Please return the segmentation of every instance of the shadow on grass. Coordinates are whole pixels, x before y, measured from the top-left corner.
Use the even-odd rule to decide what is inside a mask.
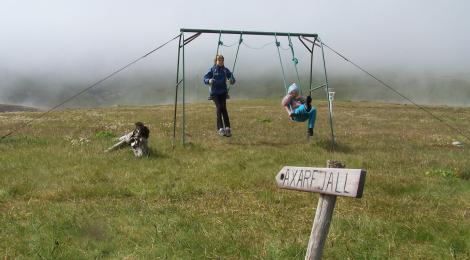
[[[331,140],[332,139],[321,139],[316,141],[316,145],[329,152],[336,152],[345,153],[347,154],[352,152],[353,151],[348,145],[341,143],[336,142],[334,145]]]
[[[204,152],[206,150],[201,144],[192,142],[191,141],[186,143],[185,142],[184,149],[185,149],[198,152]]]
[[[165,159],[170,157],[166,154],[157,149],[149,147],[149,156],[145,157],[145,156],[142,158],[155,159]]]
[[[227,142],[231,145],[242,146],[259,146],[272,147],[281,148],[291,146],[295,144],[296,143],[285,141],[279,141],[265,140],[251,141],[239,140],[235,140],[237,141],[233,141]],[[297,143],[300,144],[302,143]]]

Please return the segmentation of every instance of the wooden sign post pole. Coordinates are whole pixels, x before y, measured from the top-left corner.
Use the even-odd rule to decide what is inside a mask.
[[[284,166],[276,176],[276,182],[278,187],[282,189],[287,189],[300,191],[321,193],[317,208],[305,259],[321,259],[324,245],[327,237],[334,209],[337,196],[343,196],[357,198],[362,198],[365,181],[366,173],[363,169],[345,169],[343,164],[337,161],[328,161],[327,168],[302,167],[296,166]]]
[[[313,225],[308,245],[305,260],[314,260],[321,259],[325,242],[329,231],[329,228],[335,206],[337,196],[335,195],[320,194],[320,197],[317,206]],[[329,168],[344,168],[345,166],[341,164],[334,161],[328,161],[327,166]]]

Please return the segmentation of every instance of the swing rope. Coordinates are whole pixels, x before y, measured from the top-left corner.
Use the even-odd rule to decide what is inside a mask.
[[[298,62],[298,60],[295,56],[293,45],[291,40],[290,33],[288,36],[289,46],[291,50],[292,56],[292,61],[294,65],[298,81],[299,88],[300,92],[300,95],[302,95],[302,91],[300,79],[298,70],[297,66]]]
[[[221,35],[222,33],[220,29],[218,40],[218,43],[215,57],[216,59],[219,53],[219,49],[222,44],[223,46],[223,42],[221,40]]]
[[[240,42],[236,41],[231,44],[226,44],[222,42],[222,46],[229,48],[230,48],[238,44]]]
[[[253,46],[246,44],[248,43],[243,42],[243,45],[250,49],[256,50],[260,50],[263,49],[268,46],[272,44],[274,42],[268,42],[258,47]]]
[[[235,70],[235,68],[239,52],[240,46],[243,41],[242,35],[243,37],[243,31],[240,35],[240,36],[237,49],[234,62],[232,69],[232,75],[234,74]]]
[[[234,78],[234,73],[237,60],[239,52],[240,46],[243,42],[243,32],[241,32],[240,37],[238,41],[238,45],[235,57],[234,63],[232,69],[232,78]],[[221,41],[221,37],[222,31],[220,30],[218,39],[218,43],[216,53],[215,59],[219,54],[219,50],[220,46],[231,47],[232,47],[236,44],[229,45],[231,46],[223,45],[225,44]],[[211,88],[209,88],[209,95],[208,99],[211,100],[211,94],[210,96],[211,90]],[[227,86],[227,94],[230,90],[230,86]],[[215,75],[213,73],[212,79],[216,78],[215,77]],[[228,97],[229,99],[229,96]]]
[[[242,44],[243,40],[243,32],[241,32],[239,40],[237,49],[234,62],[232,69],[232,78],[234,78],[234,76],[235,68],[239,52],[240,46]],[[228,93],[230,90],[230,84],[227,89]]]
[[[223,46],[223,42],[221,40],[222,29],[221,31],[220,29],[219,34],[217,48],[215,58],[214,58],[216,63],[216,60],[219,53],[219,49],[222,44]],[[208,100],[212,100],[211,91],[212,86],[211,85],[208,89],[209,94],[208,99]],[[211,67],[212,73],[213,71],[215,66],[215,62],[212,68]],[[213,79],[215,78],[215,74],[213,73],[212,78]]]
[[[286,78],[283,64],[280,52],[280,43],[277,38],[277,34],[275,32],[275,44],[277,48],[278,55],[281,67],[281,68],[283,79],[285,90],[286,94],[288,90]]]

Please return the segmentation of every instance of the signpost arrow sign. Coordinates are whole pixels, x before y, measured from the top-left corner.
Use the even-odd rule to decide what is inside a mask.
[[[284,166],[275,178],[278,187],[284,189],[312,192],[320,193],[314,221],[308,245],[305,259],[310,260],[316,260],[321,259],[324,245],[326,240],[336,201],[336,196],[344,196],[358,198],[362,198],[365,181],[366,173],[363,169],[346,169],[344,165],[338,161],[329,160],[327,163],[328,168],[299,167],[295,166]]]
[[[297,166],[284,166],[276,177],[276,183],[279,188],[326,194],[340,196],[345,196],[358,198],[362,197],[366,174],[365,170],[357,169],[331,168],[295,167]]]

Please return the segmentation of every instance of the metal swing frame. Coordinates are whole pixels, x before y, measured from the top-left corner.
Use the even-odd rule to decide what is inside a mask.
[[[177,119],[178,97],[178,89],[182,87],[182,124],[181,128],[182,140],[183,147],[186,143],[186,114],[185,107],[186,103],[185,98],[186,79],[185,74],[185,45],[186,45],[204,33],[215,34],[219,34],[219,44],[220,42],[220,35],[225,34],[249,35],[268,36],[281,36],[294,37],[298,37],[299,41],[304,45],[311,54],[310,65],[309,94],[321,88],[325,88],[326,96],[326,100],[328,101],[329,115],[329,120],[331,132],[331,139],[332,145],[336,144],[333,125],[333,120],[331,107],[331,101],[329,98],[329,87],[324,52],[323,43],[317,34],[301,33],[272,32],[256,31],[217,30],[205,29],[191,29],[181,28],[180,32],[178,48],[177,63],[174,110],[173,125],[173,148],[176,143],[176,127]],[[312,88],[313,59],[314,49],[315,45],[321,48],[323,64],[324,77],[325,81],[319,86]],[[194,34],[185,39],[185,33],[192,33]],[[305,41],[312,43],[310,48]],[[308,38],[314,38],[313,41]]]

